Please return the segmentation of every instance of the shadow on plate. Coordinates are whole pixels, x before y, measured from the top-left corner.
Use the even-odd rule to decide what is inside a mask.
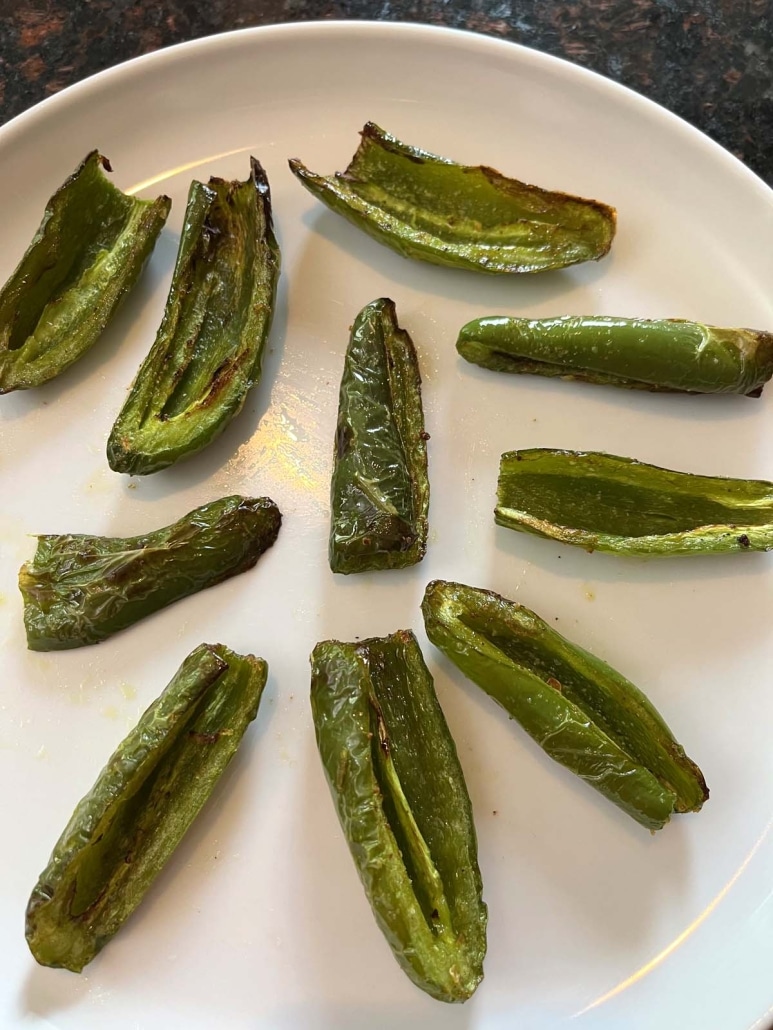
[[[352,255],[383,278],[386,292],[402,287],[416,289],[431,296],[469,304],[480,316],[518,310],[520,305],[555,304],[557,313],[561,310],[561,297],[573,291],[591,288],[605,275],[609,273],[613,257],[608,256],[599,262],[588,262],[565,269],[531,274],[515,274],[493,275],[460,269],[438,266],[404,257],[373,239],[340,216],[318,205],[305,212],[302,218],[305,227],[348,255]]]

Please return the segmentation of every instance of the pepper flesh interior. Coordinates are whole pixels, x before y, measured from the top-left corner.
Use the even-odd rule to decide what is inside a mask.
[[[472,812],[456,750],[436,698],[432,681],[412,633],[400,632],[385,638],[374,638],[354,645],[330,641],[318,644],[312,656],[312,709],[320,754],[348,843],[376,918],[401,966],[416,984],[441,1001],[465,1001],[480,983],[485,949],[486,908],[483,903]]]
[[[255,718],[267,677],[267,665],[262,659],[238,655],[222,645],[200,645],[187,657],[161,696],[147,709],[136,726],[116,750],[90,792],[78,804],[30,898],[26,918],[26,938],[37,962],[78,972],[94,958],[136,908],[198,814],[236,750],[249,723]]]
[[[526,449],[502,454],[495,519],[500,525],[596,550],[622,554],[663,556],[763,550],[773,548],[773,482],[702,476],[665,469],[628,458],[597,452],[580,452],[551,449]]]
[[[125,295],[137,280],[169,213],[171,202],[165,195],[151,201],[127,196],[107,179],[102,169],[111,170],[107,159],[94,150],[48,201],[43,220],[22,260],[0,292],[0,393],[39,386],[63,372],[94,345]]]
[[[211,178],[208,184],[192,182],[173,279],[162,320],[154,344],[140,369],[110,435],[107,448],[109,464],[116,471],[136,475],[153,473],[201,450],[212,441],[241,410],[249,390],[260,380],[263,355],[272,320],[281,258],[273,230],[269,183],[261,164],[252,157],[250,178],[242,182]]]
[[[369,122],[361,131],[361,144],[345,172],[326,177],[313,173],[297,159],[290,160],[291,171],[314,196],[380,242],[408,257],[433,263],[491,273],[523,273],[558,268],[604,256],[610,248],[616,225],[616,211],[603,203],[532,186],[483,166],[465,166],[406,144]]]
[[[709,794],[699,768],[687,757],[658,712],[639,689],[605,663],[560,635],[530,610],[493,592],[436,580],[428,585],[422,606],[428,637],[470,678],[507,710],[552,758],[571,769],[643,825],[653,830],[663,827],[673,811],[698,811]]]

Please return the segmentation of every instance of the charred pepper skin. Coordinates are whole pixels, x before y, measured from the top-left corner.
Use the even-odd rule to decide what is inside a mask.
[[[200,451],[215,439],[241,410],[250,389],[260,382],[263,356],[272,321],[282,257],[273,229],[270,189],[266,174],[260,163],[252,157],[250,177],[242,182],[211,178],[208,184],[192,182],[173,278],[164,313],[153,347],[142,365],[112,429],[107,446],[108,461],[113,471],[134,475],[152,474]]]
[[[326,177],[312,172],[297,158],[289,162],[292,171],[309,193],[369,235],[403,256],[439,265],[493,274],[541,272],[603,257],[609,250],[616,230],[616,211],[608,205],[563,193],[545,190],[502,175],[496,170],[483,166],[465,166],[404,143],[369,121],[362,130],[360,146],[345,172]]]
[[[268,674],[263,659],[238,655],[222,645],[200,645],[187,657],[167,687],[117,749],[87,795],[77,805],[29,899],[26,914],[26,940],[38,964],[80,972],[111,939],[142,900],[202,808],[234,754],[250,722],[255,718]]]
[[[505,453],[501,457],[495,520],[498,525],[586,548],[625,556],[660,557],[773,550],[773,482],[702,476],[665,469],[624,457],[597,452],[583,452],[549,449],[524,449]]]
[[[550,757],[575,773],[642,825],[653,831],[663,828],[674,812],[699,811],[709,794],[701,771],[688,757],[652,704],[638,688],[601,660],[560,635],[529,609],[489,591],[445,581],[433,581],[427,587],[422,607],[428,638],[469,678],[484,690],[514,718]]]
[[[103,171],[111,171],[109,160],[93,150],[49,200],[41,224],[15,271],[0,291],[0,394],[37,387],[60,375],[95,344],[125,296],[135,284],[169,214],[171,200],[164,195],[151,202],[126,195],[108,180]]]
[[[384,638],[374,638],[354,644],[328,641],[318,644],[312,655],[312,711],[320,755],[343,830],[374,916],[401,967],[415,984],[435,998],[447,1002],[463,1002],[471,996],[483,977],[487,916],[477,858],[477,844],[470,801],[456,749],[435,693],[433,682],[413,633],[401,631]]]
[[[172,603],[250,569],[275,541],[281,525],[281,512],[270,498],[254,499],[233,495],[194,509],[174,524],[138,537],[123,538],[78,535],[40,535],[36,555],[20,569],[19,584],[24,601],[24,618],[28,648],[41,651],[67,649],[97,643]]]
[[[538,319],[490,316],[468,322],[459,332],[457,352],[469,362],[491,370],[517,374],[531,374],[653,392],[675,392],[705,394],[737,394],[758,398],[773,373],[773,333],[747,329],[721,328],[679,319],[652,320],[603,316],[566,316]]]
[[[428,528],[429,487],[420,373],[415,348],[408,334],[399,327],[393,301],[383,298],[370,303],[359,313],[352,328],[341,382],[331,489],[331,528],[329,544],[329,561],[332,572],[348,574],[374,570],[403,568],[417,563],[424,557]]]

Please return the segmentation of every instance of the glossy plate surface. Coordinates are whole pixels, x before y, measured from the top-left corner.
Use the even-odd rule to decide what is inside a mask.
[[[773,194],[733,158],[678,119],[624,89],[566,63],[491,39],[424,27],[328,23],[264,29],[208,39],[137,60],[59,94],[0,131],[0,277],[8,276],[37,225],[46,199],[92,147],[110,157],[118,186],[173,196],[173,212],[142,282],[93,353],[44,389],[0,398],[0,570],[2,875],[0,879],[0,1026],[64,1030],[259,1027],[274,1030],[508,1029],[743,1030],[766,1026],[773,1006],[773,632],[773,557],[757,554],[647,563],[578,551],[493,526],[498,456],[508,449],[539,446],[599,449],[697,473],[773,478],[773,388],[760,399],[657,396],[485,372],[456,358],[455,331],[472,317],[493,313],[673,316],[760,328],[773,326]],[[416,629],[457,743],[474,805],[491,927],[485,980],[473,1001],[454,1010],[423,996],[400,972],[372,919],[335,816],[314,744],[308,700],[310,650],[318,640],[384,634],[403,627]],[[26,897],[67,819],[113,749],[191,649],[204,640],[266,657],[271,676],[257,721],[212,801],[134,918],[82,976],[35,967],[23,939]],[[160,320],[191,177],[246,177],[250,152],[267,166],[284,260],[278,307],[262,384],[221,440],[193,460],[145,480],[111,473],[103,455],[108,431]],[[608,660],[647,692],[706,775],[713,795],[704,810],[652,836],[546,757],[500,710],[429,647],[418,608],[426,581],[436,576],[486,586],[521,600],[574,640]],[[468,163],[484,162],[527,181],[604,200],[619,209],[619,236],[603,262],[538,276],[491,278],[407,262],[315,203],[287,170],[289,156],[322,173],[345,167],[368,118],[413,144]],[[206,500],[234,491],[274,497],[286,517],[278,542],[253,571],[173,607],[97,647],[46,656],[25,651],[16,570],[33,551],[32,532],[78,531],[130,535],[167,523]],[[432,494],[428,557],[413,570],[334,578],[327,567],[328,493],[338,388],[349,325],[365,302],[390,295],[418,350],[424,384]]]

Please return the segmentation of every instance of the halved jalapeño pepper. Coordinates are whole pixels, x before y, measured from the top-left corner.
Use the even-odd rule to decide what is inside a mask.
[[[73,648],[99,642],[172,603],[254,567],[259,557],[275,542],[281,523],[281,512],[269,497],[254,499],[233,495],[194,509],[172,525],[134,538],[117,538],[69,534],[39,536],[35,557],[20,568],[19,585],[24,601],[24,619],[29,649],[42,651]]]
[[[175,269],[161,326],[112,429],[107,446],[108,463],[114,471],[137,475],[151,474],[201,450],[215,438],[242,409],[248,392],[260,379],[263,355],[272,319],[280,267],[280,251],[273,231],[269,183],[261,164],[252,157],[250,177],[244,182],[210,178],[208,185],[195,181],[191,184]]]
[[[468,322],[459,333],[456,350],[469,362],[500,372],[538,375],[655,392],[682,392],[704,394],[740,394],[757,398],[773,373],[773,333],[745,329],[719,328],[695,322],[674,319],[652,320],[598,316],[564,316],[540,319],[491,316]]]
[[[234,754],[250,722],[255,718],[267,677],[267,665],[263,659],[236,654],[222,645],[201,645],[188,656],[160,697],[147,709],[136,726],[120,744],[92,787],[75,809],[31,895],[26,911],[26,940],[38,963],[80,972],[110,940],[137,907],[198,814]]]
[[[603,453],[542,449],[528,449],[504,453],[501,458],[495,519],[499,525],[594,550],[634,556],[665,556],[770,550],[773,546],[773,482],[704,476],[668,470],[631,459]]]
[[[470,801],[454,744],[435,693],[433,682],[413,633],[403,631],[353,644],[329,641],[318,644],[312,655],[312,710],[319,751],[344,834],[375,917],[401,967],[418,986],[441,1001],[462,1002],[470,997],[483,977],[487,915],[477,857],[477,845]]]
[[[103,170],[111,171],[110,161],[94,150],[48,201],[41,224],[21,261],[0,292],[0,394],[39,386],[63,372],[94,345],[121,302],[138,278],[170,211],[171,201],[164,195],[153,201],[129,197],[107,180]]]
[[[401,142],[369,121],[361,131],[361,143],[346,171],[328,177],[311,172],[297,158],[288,162],[295,176],[315,197],[381,243],[405,256],[435,264],[491,273],[523,273],[554,269],[603,257],[610,248],[616,225],[616,210],[602,203],[533,186],[508,177],[489,167],[462,165]]]
[[[428,525],[429,490],[426,441],[417,355],[409,335],[398,326],[394,302],[381,298],[363,308],[352,327],[341,385],[331,490],[331,529],[328,558],[333,572],[344,573],[400,568],[415,564],[424,557]]]
[[[709,795],[701,770],[688,758],[657,711],[640,690],[604,662],[560,635],[529,609],[489,591],[444,581],[434,581],[428,585],[422,606],[427,635],[459,669],[504,708],[554,760],[567,767],[651,831],[662,828],[674,812],[698,811]]]

